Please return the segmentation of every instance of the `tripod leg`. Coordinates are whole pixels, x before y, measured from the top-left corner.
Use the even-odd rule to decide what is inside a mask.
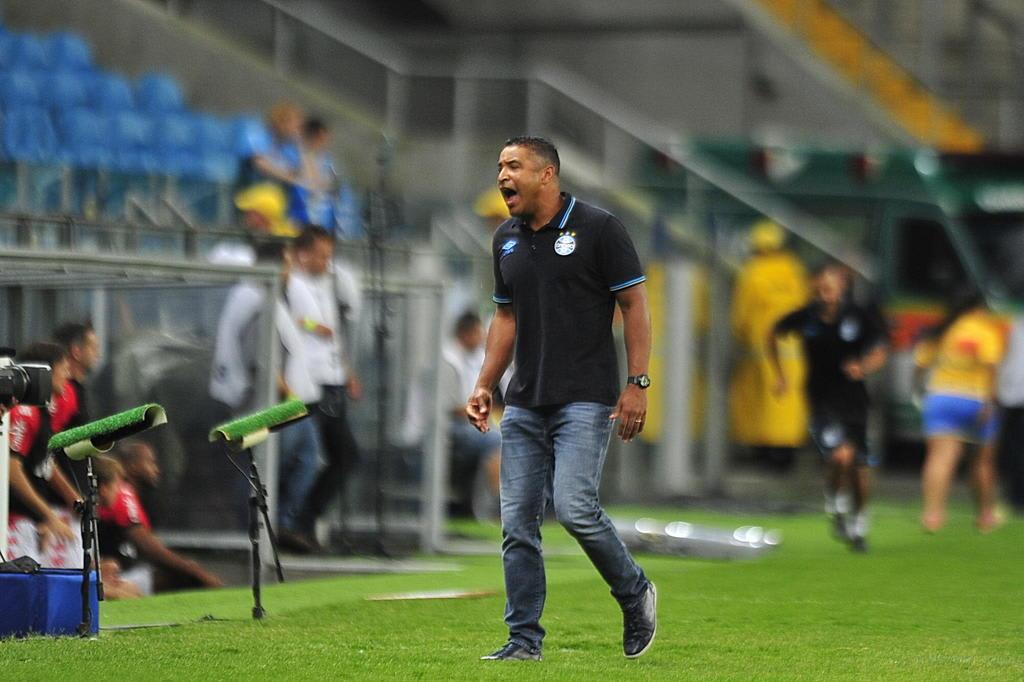
[[[265,503],[260,506],[260,509],[267,531],[275,563],[276,571],[279,582],[284,582],[285,580],[278,552],[276,535],[273,530],[269,516],[267,505]]]
[[[261,602],[261,566],[259,542],[260,528],[258,504],[257,496],[254,492],[249,499],[249,536],[251,547],[252,575],[252,589],[254,601],[254,605],[252,610],[253,618],[259,620],[265,616],[265,612]]]
[[[254,455],[251,448],[248,452],[252,493],[251,499],[255,507],[253,511],[258,510],[266,527],[275,563],[278,580],[284,583],[284,576],[278,553],[277,540],[269,516],[266,490],[260,478]]]
[[[94,547],[98,546],[94,533],[95,529],[95,508],[97,492],[96,481],[93,472],[91,459],[87,459],[87,488],[80,508],[81,514],[81,529],[83,556],[81,593],[82,605],[82,618],[78,629],[80,637],[88,637],[92,630],[91,585],[91,564],[94,557],[97,563],[97,572],[99,559],[98,553],[93,554]]]
[[[96,566],[95,570],[97,577],[97,593],[98,601],[105,601],[105,595],[100,557],[100,552],[98,536],[98,520],[94,517],[92,520],[93,554]]]
[[[88,508],[88,502],[86,504],[82,519],[83,559],[81,591],[82,609],[82,619],[78,628],[79,636],[88,637],[91,633],[92,614],[90,592],[91,554],[91,540],[88,529],[90,522]]]

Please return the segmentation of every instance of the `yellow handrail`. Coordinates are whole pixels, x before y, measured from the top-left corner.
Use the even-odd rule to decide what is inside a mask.
[[[923,143],[945,151],[979,151],[984,145],[984,137],[851,24],[824,0],[758,0],[777,20],[805,40],[813,52],[827,62],[855,86],[865,91],[905,129]]]

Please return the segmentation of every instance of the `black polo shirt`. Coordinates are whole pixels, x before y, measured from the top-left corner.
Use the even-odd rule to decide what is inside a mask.
[[[564,193],[562,208],[547,225],[535,232],[524,221],[513,217],[495,230],[493,249],[495,285],[493,299],[498,304],[511,304],[516,321],[515,368],[505,399],[508,405],[530,408],[588,401],[614,406],[625,378],[620,377],[612,333],[615,293],[646,280],[637,253],[623,224],[612,215]]]
[[[834,418],[851,423],[865,423],[867,418],[868,394],[864,382],[850,379],[842,369],[847,361],[860,359],[885,342],[885,330],[878,314],[852,303],[844,304],[834,321],[828,322],[822,319],[818,304],[813,303],[787,315],[776,323],[775,330],[776,335],[797,334],[802,341],[808,365],[806,391],[812,412],[818,416]]]

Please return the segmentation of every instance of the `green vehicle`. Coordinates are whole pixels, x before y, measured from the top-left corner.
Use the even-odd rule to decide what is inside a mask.
[[[766,147],[736,142],[700,141],[692,149],[707,164],[742,180],[825,226],[830,242],[838,245],[838,254],[870,264],[870,291],[890,325],[893,354],[884,378],[884,439],[892,446],[921,443],[919,411],[914,407],[912,346],[923,330],[941,320],[948,294],[970,282],[982,289],[995,309],[1009,316],[1024,303],[1024,155],[986,154],[940,154],[929,150],[889,149],[861,151]],[[724,193],[713,190],[706,200],[709,223],[717,224],[736,236],[760,216]],[[649,167],[650,190],[661,192],[664,200],[678,205],[686,200],[684,184],[671,181],[684,175],[661,162]],[[793,247],[811,264],[824,258],[820,250],[796,239]]]

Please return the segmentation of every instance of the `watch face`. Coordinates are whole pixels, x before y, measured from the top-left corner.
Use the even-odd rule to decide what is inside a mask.
[[[649,375],[642,374],[639,375],[628,377],[627,382],[636,385],[640,388],[645,389],[651,385],[651,381]]]

